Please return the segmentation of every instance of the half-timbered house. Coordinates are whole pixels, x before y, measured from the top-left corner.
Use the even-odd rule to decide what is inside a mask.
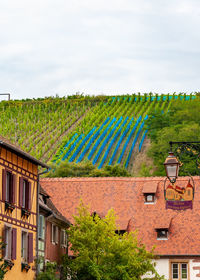
[[[22,279],[34,279],[36,270],[36,266],[34,261],[37,257],[37,232],[38,198],[38,184],[39,186],[38,166],[46,168],[49,167],[10,143],[2,137],[0,137],[0,219],[0,234],[6,246],[2,253],[4,260],[8,265],[8,270],[5,276],[5,280]]]

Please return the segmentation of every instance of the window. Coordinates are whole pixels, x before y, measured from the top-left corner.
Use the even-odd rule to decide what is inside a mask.
[[[38,231],[38,236],[39,238],[44,240],[45,236],[45,219],[43,215],[39,215],[39,223],[38,228],[39,226]]]
[[[12,228],[10,227],[6,227],[5,230],[5,245],[6,243],[5,250],[5,259],[11,259],[11,236]]]
[[[52,224],[52,243],[54,244],[58,244],[58,227],[56,225]]]
[[[60,242],[61,246],[62,247],[67,247],[67,235],[66,230],[62,229],[61,230],[61,244]]]
[[[168,229],[157,229],[157,239],[161,239],[162,240],[168,239]]]
[[[3,169],[2,172],[2,200],[10,204],[15,204],[15,191],[16,175],[11,172],[7,170]]]
[[[121,236],[125,234],[126,232],[126,230],[116,230],[115,233]]]
[[[146,193],[144,194],[145,200],[146,203],[151,203],[155,202],[155,193]]]
[[[33,262],[33,233],[28,232],[24,231],[22,231],[21,236],[21,259],[22,263],[29,263]]]
[[[15,228],[10,227],[5,225],[3,234],[4,236],[4,241],[5,245],[4,254],[4,258],[8,260],[12,260],[16,259],[16,251],[17,233],[17,229]]]
[[[27,263],[28,251],[28,233],[23,231],[22,230],[21,245],[21,254],[22,262],[23,262]]]
[[[20,178],[19,195],[19,206],[22,207],[22,208],[27,210],[31,210],[31,183],[27,180],[21,177]]]
[[[181,261],[173,262],[173,260],[170,264],[171,268],[170,269],[171,273],[170,277],[172,277],[169,279],[174,280],[189,280],[188,271],[188,262]]]

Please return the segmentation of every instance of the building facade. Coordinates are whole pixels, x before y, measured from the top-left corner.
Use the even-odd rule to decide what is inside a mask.
[[[40,260],[40,271],[44,270],[46,262],[56,263],[58,266],[58,272],[59,270],[59,266],[61,262],[61,257],[68,253],[67,240],[67,236],[66,229],[70,226],[70,222],[62,215],[54,205],[51,200],[48,194],[40,187],[39,200],[39,223],[38,228],[39,226],[38,235],[38,253]]]
[[[6,244],[5,248],[2,252],[2,256],[8,265],[8,270],[5,276],[5,280],[22,279],[34,279],[36,270],[35,260],[37,257],[37,237],[38,193],[38,165],[47,168],[48,166],[42,163],[21,150],[8,142],[5,138],[0,137],[0,197],[1,201],[0,214],[0,234],[4,243]]]
[[[139,239],[146,245],[147,250],[151,250],[155,246],[156,263],[157,263],[156,269],[160,275],[164,275],[167,280],[196,280],[200,279],[200,253],[199,249],[200,239],[200,231],[199,227],[200,221],[200,182],[199,177],[193,177],[195,186],[194,197],[192,201],[192,206],[188,209],[184,209],[175,210],[167,208],[164,192],[165,188],[165,178],[160,177],[142,178],[118,178],[47,178],[41,179],[40,183],[45,190],[52,197],[52,201],[62,214],[73,223],[73,215],[77,215],[77,207],[82,199],[83,203],[90,205],[91,213],[97,212],[101,216],[105,216],[109,209],[113,208],[118,218],[117,222],[121,232],[127,231],[128,232],[137,230]],[[183,188],[189,185],[189,178],[183,177],[178,179],[177,188],[185,189]]]

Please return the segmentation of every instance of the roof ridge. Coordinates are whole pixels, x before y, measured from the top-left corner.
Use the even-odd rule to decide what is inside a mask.
[[[139,181],[137,182],[146,181],[161,181],[166,179],[166,177],[163,177],[155,176],[153,177],[52,177],[54,178],[48,177],[40,178],[41,181],[73,181],[71,182],[78,181],[117,181]],[[187,180],[188,180],[189,176],[184,176],[177,178],[182,181]],[[200,177],[200,176],[193,176],[193,179],[199,179]]]

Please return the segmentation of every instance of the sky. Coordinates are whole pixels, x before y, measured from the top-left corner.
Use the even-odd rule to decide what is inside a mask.
[[[190,93],[200,90],[199,70],[200,66],[200,0],[82,0],[0,0],[0,93],[10,92],[12,99],[33,98],[57,95],[61,96],[74,94],[78,92],[92,95],[103,94],[108,95],[144,92],[164,93],[183,92]]]

